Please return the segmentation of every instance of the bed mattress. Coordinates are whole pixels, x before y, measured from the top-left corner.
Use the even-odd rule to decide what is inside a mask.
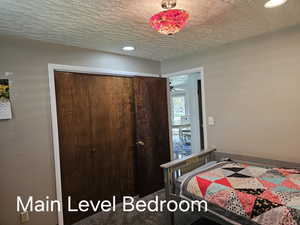
[[[295,169],[271,168],[258,167],[229,161],[223,162],[213,162],[186,175],[178,180],[178,185],[180,182],[181,193],[182,197],[193,199],[206,200],[210,209],[234,221],[244,225],[251,225],[255,224],[268,225],[300,225],[300,171]]]

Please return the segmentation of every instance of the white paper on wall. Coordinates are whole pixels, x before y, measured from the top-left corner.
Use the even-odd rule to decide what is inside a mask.
[[[9,93],[9,80],[7,79],[0,79],[0,120],[7,119],[11,119],[12,117],[11,105]]]
[[[9,101],[5,102],[4,101],[0,101],[0,118],[1,120],[6,119],[10,119],[12,118],[11,105]]]

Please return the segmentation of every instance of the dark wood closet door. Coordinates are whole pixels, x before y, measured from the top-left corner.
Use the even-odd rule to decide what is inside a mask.
[[[141,197],[159,190],[163,188],[164,184],[163,177],[163,172],[159,165],[170,161],[169,131],[168,116],[167,87],[166,79],[158,78],[136,77],[134,80],[134,89],[135,99],[136,119],[137,151],[137,172],[138,192]]]
[[[72,207],[75,208],[80,200],[111,200],[114,194],[120,200],[122,196],[127,195],[135,196],[135,160],[134,156],[135,142],[134,100],[133,96],[132,79],[120,77],[102,76],[98,76],[60,72],[55,72],[55,78],[59,134],[61,168],[63,203],[66,207],[68,195],[72,197]],[[67,212],[64,207],[64,217],[65,225],[69,225],[83,218],[93,214],[93,212],[82,213],[78,212]]]

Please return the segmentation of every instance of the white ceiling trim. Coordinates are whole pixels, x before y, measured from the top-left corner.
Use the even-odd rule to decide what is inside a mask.
[[[75,66],[56,64],[48,64],[48,67],[50,71],[59,71],[68,72],[81,73],[85,73],[99,75],[106,75],[125,76],[132,77],[136,76],[153,77],[160,77],[160,75],[158,74],[145,73],[135,72],[124,71],[118,70],[114,70],[105,68],[89,67]]]

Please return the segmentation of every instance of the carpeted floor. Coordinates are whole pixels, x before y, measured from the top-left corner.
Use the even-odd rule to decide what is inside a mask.
[[[130,213],[122,211],[122,205],[120,204],[116,206],[116,211],[107,213],[101,212],[94,215],[78,222],[73,225],[168,225],[167,213],[165,212],[154,213],[146,211],[144,212],[130,212]],[[200,220],[194,225],[218,225],[205,219],[201,219],[196,213],[183,213],[176,213],[175,224],[178,225],[192,225],[195,221]],[[160,199],[165,199],[163,190],[155,193],[145,197],[144,200],[147,201],[154,199],[157,194]]]

